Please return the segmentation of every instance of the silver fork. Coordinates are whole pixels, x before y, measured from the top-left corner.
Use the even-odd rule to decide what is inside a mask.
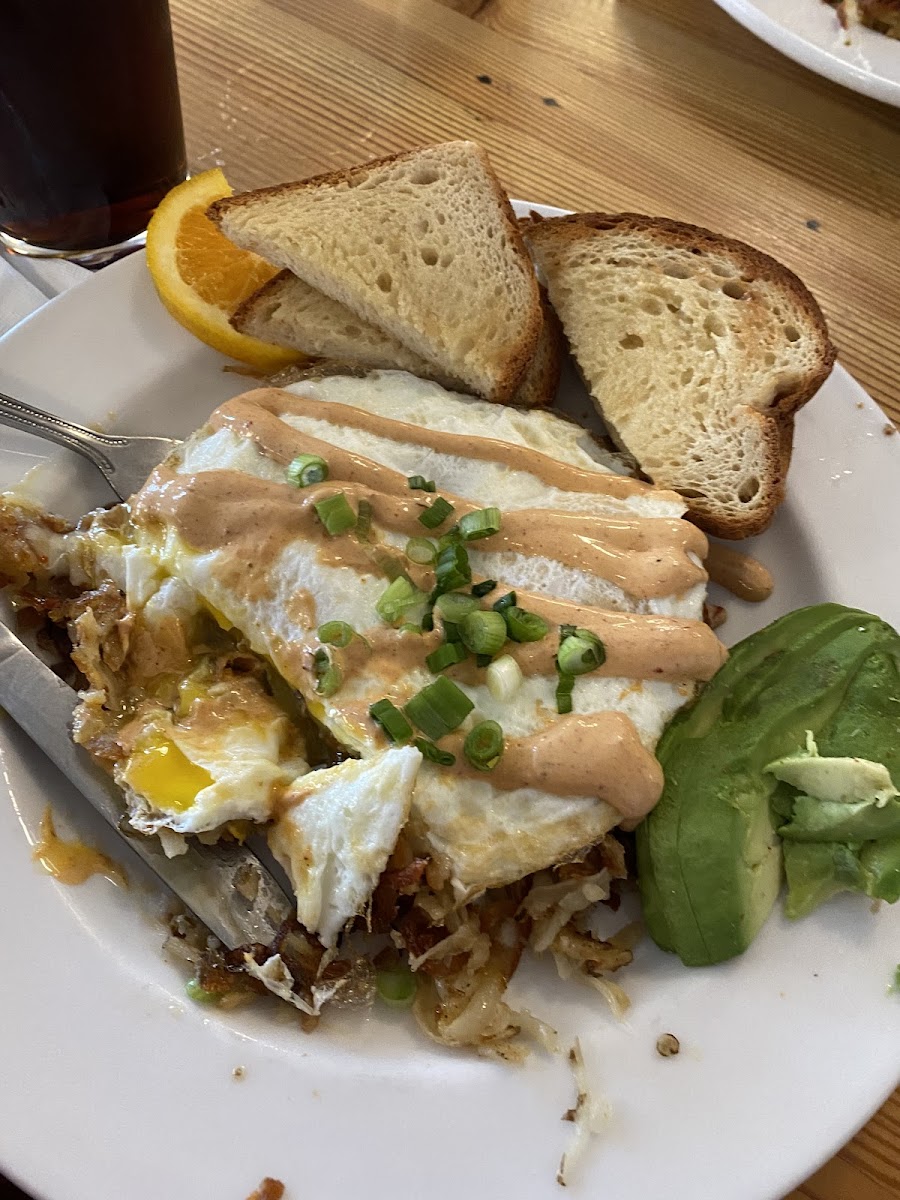
[[[103,434],[33,407],[0,391],[0,424],[47,439],[76,452],[89,461],[101,472],[116,495],[123,500],[139,489],[155,466],[172,450],[181,444],[178,440],[160,437]]]

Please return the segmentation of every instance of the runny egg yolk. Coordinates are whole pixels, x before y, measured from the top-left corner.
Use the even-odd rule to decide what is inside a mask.
[[[192,763],[174,743],[162,736],[143,746],[132,755],[125,773],[125,780],[132,789],[161,811],[184,812],[193,804],[199,791],[211,785],[214,780],[207,770]]]

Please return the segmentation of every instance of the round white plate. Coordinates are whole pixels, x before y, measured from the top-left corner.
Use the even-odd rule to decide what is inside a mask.
[[[560,1195],[554,1174],[573,1127],[559,1119],[575,1098],[567,1065],[537,1053],[520,1069],[443,1051],[420,1037],[408,1016],[377,1008],[368,1015],[340,1014],[309,1037],[264,1006],[224,1015],[185,1001],[182,972],[163,958],[151,877],[9,720],[0,724],[0,945],[4,949],[0,998],[0,1167],[42,1199],[243,1200],[266,1174],[285,1181],[288,1199],[342,1200],[356,1195],[385,1200],[412,1189],[434,1200],[549,1200]],[[623,978],[634,1004],[625,1022],[615,1021],[592,991],[559,984],[544,963],[530,966],[514,980],[513,995],[558,1028],[565,1044],[580,1036],[593,1086],[613,1107],[607,1131],[594,1141],[573,1192],[615,1200],[776,1200],[837,1149],[888,1095],[900,1073],[900,997],[886,994],[900,953],[900,908],[871,913],[867,901],[847,896],[794,926],[776,914],[746,956],[717,968],[692,971],[645,943]],[[155,297],[141,256],[135,254],[53,301],[0,341],[0,388],[45,408],[133,432],[187,434],[218,403],[247,384],[170,319]],[[789,500],[755,549],[779,580],[774,598],[758,609],[730,601],[726,633],[732,641],[794,606],[826,599],[864,606],[900,624],[900,572],[884,528],[900,507],[900,457],[879,410],[839,368],[799,420]],[[59,885],[35,868],[28,849],[48,800],[63,826],[121,858],[133,886],[125,893],[97,877],[78,889]],[[32,487],[73,515],[109,498],[104,485],[67,456],[43,465],[45,446],[2,430],[0,487],[33,465]],[[662,1031],[681,1039],[681,1055],[663,1060],[654,1049]],[[569,411],[587,412],[587,397],[569,384]]]
[[[900,107],[900,42],[861,25],[846,31],[841,28],[835,9],[819,0],[726,0],[714,1],[741,24],[775,49],[816,73],[865,95]]]

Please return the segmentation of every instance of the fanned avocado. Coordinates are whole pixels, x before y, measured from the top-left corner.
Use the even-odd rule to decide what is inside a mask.
[[[767,918],[781,886],[782,854],[772,809],[794,820],[795,803],[767,766],[801,750],[810,730],[824,755],[861,757],[884,764],[893,778],[900,778],[900,638],[888,624],[864,612],[829,604],[794,611],[734,647],[729,659],[690,707],[676,716],[659,742],[657,755],[667,778],[661,802],[637,830],[638,872],[648,930],[659,945],[677,953],[687,965],[708,965],[743,953]],[[888,888],[892,870],[900,872],[884,841],[865,843],[858,837],[841,864],[821,853],[807,864],[819,882],[809,893],[851,887],[874,894],[872,868],[862,864],[880,846],[879,888]],[[805,887],[803,871],[794,879]]]

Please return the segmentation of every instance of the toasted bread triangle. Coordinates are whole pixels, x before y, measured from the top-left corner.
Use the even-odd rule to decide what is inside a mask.
[[[747,245],[690,225],[632,214],[593,214],[530,221],[522,227],[582,374],[611,433],[651,480],[684,495],[694,520],[708,532],[726,538],[743,538],[766,529],[782,499],[791,452],[794,413],[815,394],[831,370],[835,355],[819,306],[800,280],[778,262]]]
[[[208,213],[232,241],[289,270],[479,394],[493,400],[510,400],[533,355],[542,323],[538,289],[513,213],[483,151],[472,142],[451,142],[385,158],[353,168],[219,200]]]

